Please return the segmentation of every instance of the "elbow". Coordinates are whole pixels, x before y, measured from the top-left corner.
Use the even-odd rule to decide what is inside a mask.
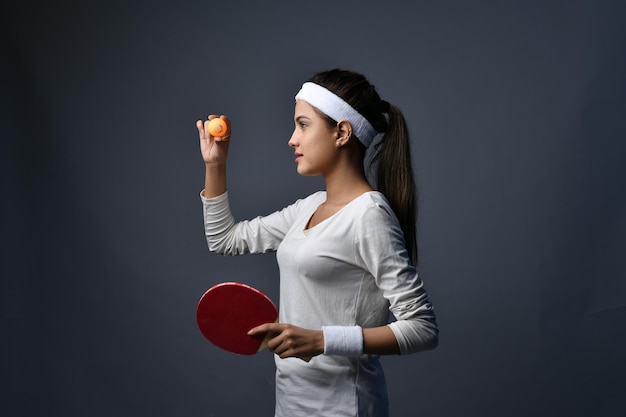
[[[207,243],[209,251],[220,255],[227,256],[235,256],[244,254],[248,253],[245,247],[239,247],[230,239],[211,239],[207,237]]]
[[[423,335],[422,346],[424,351],[429,350],[435,349],[438,345],[438,338],[439,332],[437,324],[434,316],[424,322],[423,331]]]
[[[438,329],[435,327],[436,328],[432,329],[428,336],[425,338],[423,346],[425,351],[428,350],[434,350],[438,345]]]
[[[208,247],[209,251],[215,253],[220,254],[224,254],[225,252],[225,248],[223,245],[219,245],[210,241],[208,241]]]
[[[438,328],[434,319],[421,318],[417,320],[395,322],[390,325],[394,331],[400,347],[401,354],[409,354],[436,349],[438,345]]]
[[[421,329],[421,332],[412,345],[408,345],[404,353],[408,354],[434,350],[438,345],[438,330],[436,326],[432,327],[428,326]]]
[[[210,239],[207,235],[207,244],[209,251],[218,254],[226,256],[233,254],[233,250],[232,245],[227,244],[224,240]]]

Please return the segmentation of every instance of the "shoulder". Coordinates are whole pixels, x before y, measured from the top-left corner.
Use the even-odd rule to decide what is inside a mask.
[[[326,191],[317,191],[303,198],[297,200],[296,203],[302,206],[317,206],[323,202],[326,198]]]
[[[389,233],[390,230],[394,231],[400,229],[398,220],[389,203],[385,196],[381,193],[377,191],[372,191],[361,195],[350,204],[350,216],[356,235],[367,235],[385,233]]]
[[[355,244],[366,251],[370,250],[379,253],[391,251],[398,254],[404,246],[403,233],[398,220],[389,203],[385,196],[381,193],[376,191],[367,193],[359,197],[355,206],[355,210],[352,214]]]
[[[317,191],[305,197],[298,199],[284,209],[287,210],[293,210],[297,211],[306,210],[311,207],[316,207],[323,202],[326,198],[326,191]]]
[[[315,202],[323,202],[326,198],[326,191],[318,191],[311,194],[307,197],[306,196],[305,200]]]
[[[354,202],[355,209],[361,212],[365,216],[369,217],[369,216],[389,218],[395,219],[395,215],[388,201],[384,195],[377,191],[373,191],[362,194]]]

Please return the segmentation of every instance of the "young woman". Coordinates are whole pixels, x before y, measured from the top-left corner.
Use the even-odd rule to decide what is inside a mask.
[[[302,175],[322,175],[327,190],[314,193],[273,214],[235,223],[229,208],[225,168],[230,137],[230,122],[222,115],[229,127],[227,135],[221,138],[208,134],[208,123],[215,115],[197,123],[206,171],[205,188],[202,192],[206,236],[210,250],[226,255],[275,251],[280,269],[280,323],[262,325],[251,330],[250,334],[271,333],[269,348],[276,355],[276,417],[345,416],[388,416],[388,404],[384,376],[378,355],[411,353],[434,348],[437,344],[438,331],[432,306],[417,274],[416,189],[412,168],[406,122],[399,109],[382,100],[364,76],[353,72],[335,69],[317,74],[304,84],[296,96],[293,133],[288,143],[294,150],[298,173]],[[373,142],[377,142],[373,165],[375,184],[369,184],[364,165],[366,151]],[[389,324],[389,310],[397,319]]]

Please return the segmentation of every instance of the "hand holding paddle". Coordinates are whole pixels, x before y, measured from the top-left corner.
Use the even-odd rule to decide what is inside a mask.
[[[289,357],[298,357],[308,362],[312,357],[324,353],[324,343],[323,332],[320,330],[311,330],[302,328],[288,324],[280,323],[268,323],[256,327],[250,330],[247,334],[253,337],[266,334],[271,337],[267,342],[268,349],[283,359]]]

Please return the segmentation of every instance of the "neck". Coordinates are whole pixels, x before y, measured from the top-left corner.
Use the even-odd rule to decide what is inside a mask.
[[[358,169],[353,169],[337,171],[324,176],[327,196],[326,203],[330,205],[336,205],[340,206],[346,204],[365,192],[373,191],[373,189],[367,180],[362,166]]]

